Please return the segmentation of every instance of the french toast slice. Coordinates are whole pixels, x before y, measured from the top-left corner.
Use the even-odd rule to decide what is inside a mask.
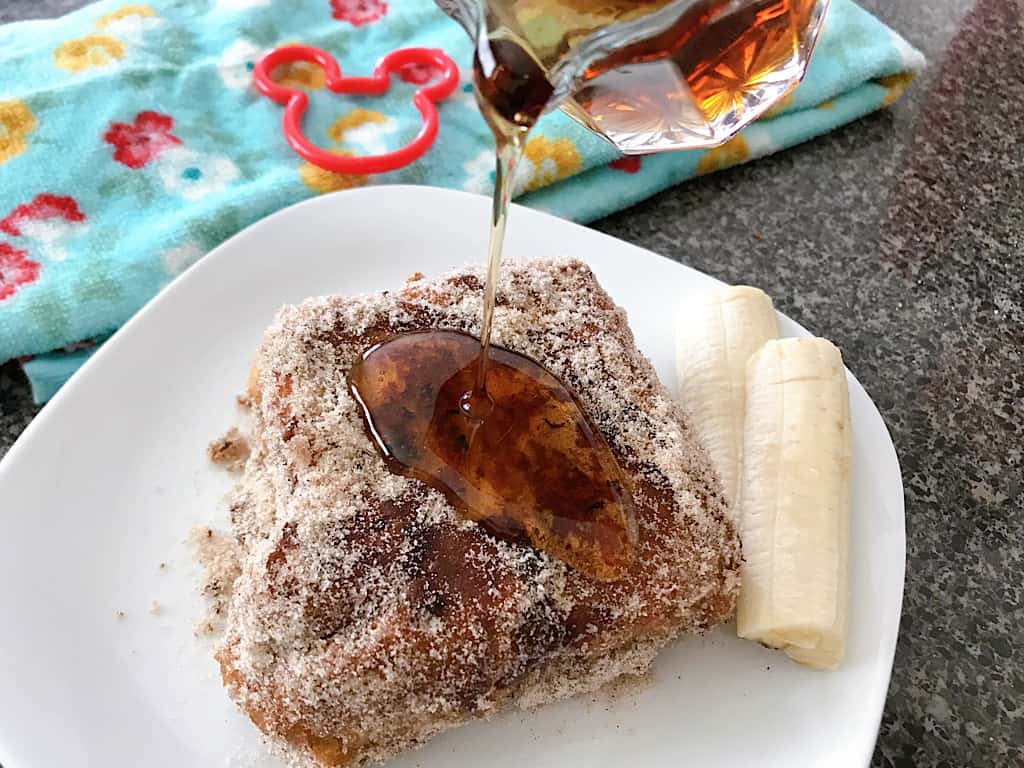
[[[349,391],[346,373],[367,348],[399,332],[433,327],[479,333],[483,270],[472,266],[431,280],[415,275],[400,291],[350,297],[330,295],[283,308],[259,347],[246,390],[254,413],[250,458],[231,502],[232,525],[244,557],[217,655],[225,684],[242,710],[294,764],[338,768],[386,759],[448,728],[514,706],[526,708],[598,688],[622,675],[644,673],[660,647],[681,633],[702,633],[731,618],[737,594],[740,545],[717,478],[678,407],[637,348],[625,318],[583,263],[573,259],[541,259],[504,264],[498,288],[493,342],[537,360],[570,387],[606,440],[632,488],[638,532],[637,554],[623,579],[596,582],[543,551],[492,537],[483,527],[462,517],[439,492],[414,479],[392,474],[368,437],[358,405]]]

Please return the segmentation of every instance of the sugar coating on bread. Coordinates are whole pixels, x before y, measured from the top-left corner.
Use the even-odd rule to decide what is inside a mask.
[[[492,341],[542,363],[572,389],[611,448],[632,487],[639,531],[638,558],[627,577],[612,583],[594,582],[541,551],[497,539],[458,514],[438,491],[389,471],[371,441],[347,382],[347,371],[367,347],[403,331],[442,327],[478,334],[481,318],[483,268],[469,267],[429,280],[417,275],[397,292],[315,298],[282,309],[259,347],[247,393],[255,414],[250,458],[229,506],[242,561],[218,655],[226,684],[237,702],[278,749],[297,765],[345,766],[388,757],[445,729],[511,705],[531,707],[601,686],[623,674],[644,673],[659,647],[681,632],[702,632],[728,619],[735,607],[740,550],[717,479],[677,406],[636,346],[624,312],[615,306],[583,263],[570,259],[538,259],[504,264],[498,287]]]

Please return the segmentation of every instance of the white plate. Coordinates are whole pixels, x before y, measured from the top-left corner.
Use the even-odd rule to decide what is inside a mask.
[[[38,416],[0,464],[0,760],[4,768],[272,766],[251,724],[236,712],[219,682],[209,643],[193,638],[192,621],[204,612],[185,535],[194,525],[225,521],[223,500],[231,478],[207,464],[204,446],[236,420],[232,397],[242,388],[255,346],[278,306],[313,294],[362,292],[395,287],[412,271],[434,274],[484,257],[489,200],[434,188],[390,186],[363,189],[308,201],[263,220],[219,247],[153,301],[105,345]],[[616,699],[587,697],[454,730],[392,764],[396,766],[478,766],[484,754],[490,768],[534,766],[817,766],[862,768],[869,761],[887,689],[900,615],[905,555],[903,494],[896,454],[881,417],[860,385],[850,376],[853,441],[850,634],[847,659],[839,671],[825,674],[802,669],[781,655],[735,638],[731,627],[673,644],[656,661],[655,684]],[[615,300],[627,309],[638,341],[668,386],[674,386],[672,312],[683,295],[715,284],[711,278],[623,242],[538,212],[517,207],[511,218],[509,255],[570,254],[586,259]],[[792,321],[782,319],[784,336],[806,333]],[[148,612],[154,599],[162,608],[158,616]]]

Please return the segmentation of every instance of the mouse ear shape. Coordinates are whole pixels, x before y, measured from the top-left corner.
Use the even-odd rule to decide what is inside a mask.
[[[387,54],[379,61],[371,77],[344,77],[335,58],[324,50],[312,46],[290,45],[272,50],[260,59],[254,70],[253,76],[256,87],[263,95],[285,106],[283,130],[287,142],[298,155],[322,169],[336,173],[365,175],[393,171],[406,166],[420,158],[432,145],[437,135],[439,119],[435,103],[449,96],[458,84],[459,74],[457,65],[440,49],[416,48],[398,49]],[[319,65],[324,70],[326,87],[336,94],[383,95],[390,87],[390,76],[416,69],[440,73],[437,78],[417,89],[413,95],[413,103],[421,115],[422,127],[414,139],[399,149],[383,154],[353,157],[332,153],[311,142],[302,131],[302,119],[308,106],[308,96],[302,90],[277,83],[270,76],[279,65],[301,61]]]

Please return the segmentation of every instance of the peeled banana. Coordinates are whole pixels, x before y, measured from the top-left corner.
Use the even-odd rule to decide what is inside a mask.
[[[847,573],[850,490],[850,430],[849,399],[841,353],[833,344],[821,338],[790,338],[768,342],[748,360],[746,376],[746,416],[744,424],[739,523],[744,552],[741,590],[737,611],[738,635],[781,649],[798,662],[820,669],[836,668],[844,655],[847,613]]]
[[[778,336],[777,320],[770,297],[759,289],[746,286],[731,286],[687,298],[677,316],[676,355],[680,401],[689,412],[690,423],[707,449],[722,482],[727,501],[734,507],[738,495],[744,418],[745,386],[745,369],[748,358],[767,341]]]

